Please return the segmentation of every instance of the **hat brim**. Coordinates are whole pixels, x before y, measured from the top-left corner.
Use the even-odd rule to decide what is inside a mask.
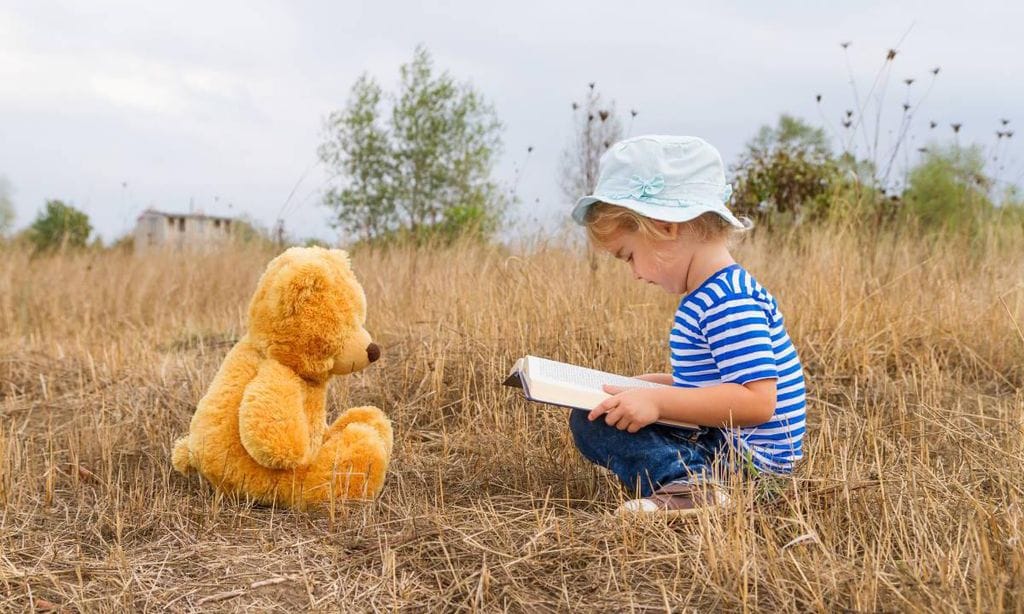
[[[603,198],[592,195],[582,197],[577,200],[572,212],[572,217],[579,225],[585,225],[585,218],[587,210],[593,205],[599,202],[620,206],[631,210],[639,214],[659,221],[679,223],[690,221],[707,212],[712,212],[721,216],[733,226],[739,229],[746,229],[750,226],[740,220],[723,205],[704,202],[698,202],[676,205],[664,205],[628,199]]]

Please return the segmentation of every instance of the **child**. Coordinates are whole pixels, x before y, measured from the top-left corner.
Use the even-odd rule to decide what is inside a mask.
[[[801,364],[787,333],[775,298],[729,255],[729,235],[748,228],[724,206],[731,194],[718,150],[696,137],[640,136],[616,143],[602,156],[595,194],[579,199],[571,215],[586,227],[591,243],[629,264],[636,278],[682,296],[669,336],[671,374],[646,374],[643,379],[673,386],[653,389],[626,389],[605,385],[609,397],[590,412],[571,411],[570,427],[577,447],[586,458],[611,470],[631,490],[643,498],[624,503],[619,512],[661,511],[682,514],[728,502],[726,496],[714,487],[714,477],[747,466],[761,472],[788,474],[802,457],[802,440],[805,429],[805,391]],[[652,424],[661,418],[706,426],[696,433]]]

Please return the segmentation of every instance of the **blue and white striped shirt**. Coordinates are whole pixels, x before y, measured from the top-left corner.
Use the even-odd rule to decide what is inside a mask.
[[[777,379],[777,402],[775,412],[769,421],[754,427],[739,427],[727,429],[739,451],[747,453],[757,470],[775,473],[788,473],[802,456],[802,441],[805,430],[805,388],[801,363],[786,331],[776,300],[741,265],[733,264],[716,273],[682,299],[674,319],[669,341],[674,385],[692,388],[725,383],[743,384],[762,379]]]

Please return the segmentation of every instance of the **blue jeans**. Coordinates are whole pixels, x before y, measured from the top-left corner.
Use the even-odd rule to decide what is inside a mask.
[[[721,464],[727,458],[728,444],[724,431],[717,428],[706,428],[696,432],[653,424],[633,433],[610,426],[601,418],[594,421],[587,420],[588,412],[581,410],[571,410],[569,424],[577,448],[585,458],[612,471],[631,493],[639,492],[642,497],[649,496],[658,488],[674,481],[690,477],[710,477],[717,458]]]

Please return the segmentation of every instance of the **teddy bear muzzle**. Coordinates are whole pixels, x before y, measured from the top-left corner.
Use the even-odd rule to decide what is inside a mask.
[[[333,366],[330,370],[331,374],[340,375],[360,371],[379,359],[381,355],[381,349],[372,339],[369,333],[361,328],[352,334],[352,341],[343,345],[340,350],[333,358]]]

